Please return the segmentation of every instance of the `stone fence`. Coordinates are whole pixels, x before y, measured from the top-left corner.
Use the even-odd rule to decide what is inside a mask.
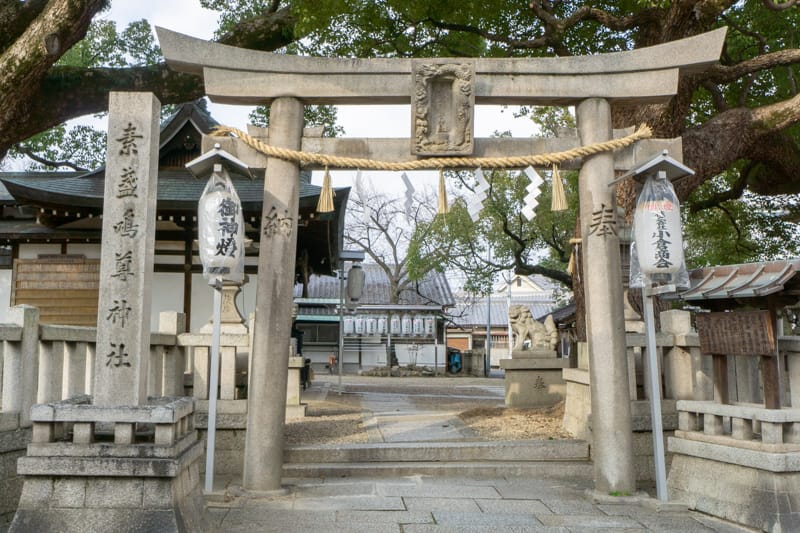
[[[784,408],[778,413],[763,409],[763,385],[758,358],[730,356],[728,368],[729,399],[738,405],[721,405],[714,402],[713,368],[711,355],[701,355],[699,338],[691,323],[691,313],[684,311],[673,310],[661,313],[661,330],[656,337],[657,360],[661,370],[662,420],[666,438],[673,436],[676,430],[685,435],[691,432],[704,434],[713,439],[739,439],[740,443],[747,441],[777,440],[781,434],[783,450],[788,450],[789,443],[800,443],[800,414],[789,407],[800,407],[800,337],[779,337],[779,349],[786,357],[788,372],[782,373],[781,387],[784,392]],[[646,378],[648,361],[645,335],[630,333],[626,337],[629,373],[627,385],[630,393],[637,480],[654,481],[654,472],[649,399],[652,395]],[[584,344],[578,350],[578,368],[564,369],[563,375],[567,385],[564,424],[577,438],[591,441],[591,403],[588,350]],[[781,424],[775,428],[769,424]]]
[[[11,309],[13,323],[0,324],[0,340],[3,344],[0,371],[2,378],[2,399],[0,405],[0,427],[7,429],[31,427],[30,413],[32,405],[55,402],[81,395],[91,395],[96,351],[95,347],[96,329],[91,327],[38,324],[38,309],[28,306],[19,306]],[[155,397],[184,396],[185,349],[180,340],[185,321],[182,314],[173,312],[161,313],[157,332],[151,334],[148,395]]]
[[[23,305],[10,309],[11,323],[0,324],[0,464],[0,525],[17,506],[23,479],[17,475],[17,460],[25,455],[26,448],[32,441],[32,406],[39,404],[49,404],[92,395],[95,359],[105,355],[95,353],[96,328],[88,327],[40,324],[38,308]],[[204,329],[196,333],[185,332],[185,315],[175,312],[161,312],[155,332],[151,332],[148,384],[148,397],[155,398],[193,397],[196,409],[193,425],[204,440],[208,410],[211,332]],[[224,327],[220,340],[220,371],[217,428],[216,473],[240,473],[247,409],[247,370],[253,327],[248,327],[240,323],[237,328]],[[286,418],[304,417],[305,406],[300,403],[299,373],[303,363],[301,357],[289,357]]]

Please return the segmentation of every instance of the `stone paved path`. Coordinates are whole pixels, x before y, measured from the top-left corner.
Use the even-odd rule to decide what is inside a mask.
[[[211,510],[216,530],[227,533],[252,532],[298,532],[317,533],[336,532],[373,533],[392,532],[415,533],[440,532],[587,532],[592,531],[635,532],[711,532],[730,533],[752,531],[680,507],[658,511],[649,498],[625,501],[596,503],[586,496],[591,483],[586,481],[515,479],[443,479],[415,476],[389,479],[286,479],[288,494],[271,498],[254,498],[240,497],[231,502],[214,504]]]
[[[604,497],[602,503],[594,500],[592,480],[570,480],[503,478],[439,478],[428,476],[373,478],[284,479],[287,494],[269,498],[240,495],[225,503],[212,503],[211,512],[216,530],[227,533],[250,532],[293,532],[316,533],[336,532],[403,533],[452,532],[588,532],[592,531],[706,532],[730,533],[752,531],[676,505],[668,505],[659,511],[657,501],[643,494],[630,498]],[[422,442],[436,440],[462,439],[469,436],[447,403],[463,396],[486,404],[503,404],[503,383],[479,377],[438,381],[433,388],[430,378],[402,378],[402,388],[394,388],[393,379],[344,376],[347,394],[357,394],[363,406],[372,412],[372,442]],[[336,394],[336,377],[330,376],[327,394]],[[428,398],[425,402],[414,402],[421,396]]]

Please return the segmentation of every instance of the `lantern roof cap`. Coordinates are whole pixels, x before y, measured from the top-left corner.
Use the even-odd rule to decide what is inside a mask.
[[[342,250],[339,254],[339,261],[346,261],[357,262],[364,261],[365,257],[365,252],[362,250]]]
[[[689,175],[694,175],[694,171],[669,155],[668,150],[663,150],[662,153],[656,156],[634,169],[611,182],[609,185],[613,185],[620,181],[628,178],[632,178],[642,183],[647,177],[656,175],[660,172],[665,172],[667,179],[672,182]]]
[[[245,163],[228,152],[221,149],[220,144],[216,143],[213,149],[186,163],[186,167],[195,177],[200,178],[210,176],[214,169],[214,165],[220,164],[228,170],[232,172],[244,175],[252,180],[254,178],[249,166]]]

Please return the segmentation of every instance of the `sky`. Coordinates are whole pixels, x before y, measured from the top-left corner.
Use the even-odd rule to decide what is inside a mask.
[[[167,2],[153,0],[135,1],[115,0],[103,17],[116,21],[120,29],[130,22],[144,18],[153,26],[160,26],[196,37],[211,39],[217,26],[218,15],[214,12],[200,7],[198,0],[171,0]],[[411,121],[409,106],[338,106],[338,122],[345,130],[344,137],[410,137]],[[501,110],[500,106],[477,106],[475,112],[475,137],[488,137],[496,131],[510,130],[514,136],[529,137],[535,133],[534,124],[525,118],[514,119],[512,109]],[[212,115],[220,123],[244,129],[247,123],[247,116],[252,107],[225,105],[211,103],[209,107]],[[404,189],[399,173],[369,171],[363,173],[364,177],[389,194],[401,194]],[[437,172],[408,173],[416,188],[433,187],[437,180]],[[355,177],[355,171],[331,171],[333,187],[351,186]],[[315,172],[313,179],[314,184],[321,184],[322,172]]]

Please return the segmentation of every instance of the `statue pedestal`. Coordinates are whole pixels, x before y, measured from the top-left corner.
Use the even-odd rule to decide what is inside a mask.
[[[569,359],[559,358],[554,350],[540,349],[513,351],[511,359],[501,359],[500,366],[505,370],[505,407],[517,407],[521,408],[551,406],[565,399],[566,393],[566,384],[562,376],[562,370],[569,367]]]

